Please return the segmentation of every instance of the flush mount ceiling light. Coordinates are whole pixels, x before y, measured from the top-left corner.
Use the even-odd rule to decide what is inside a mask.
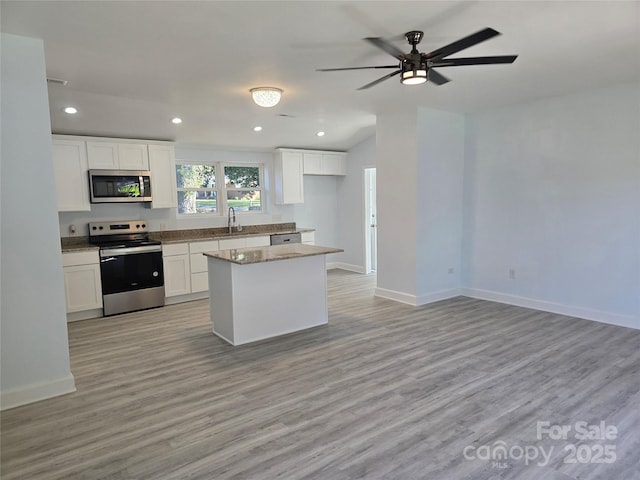
[[[321,137],[325,135],[325,132],[324,131],[320,131],[315,134],[319,137]]]
[[[265,107],[272,107],[278,104],[282,96],[283,90],[278,88],[272,87],[258,87],[250,89],[251,95],[253,100],[258,106]]]
[[[258,132],[262,131],[262,127],[260,126],[256,126],[252,129],[256,132]]]
[[[177,125],[182,123],[182,119],[178,117],[173,117],[171,121],[172,123]]]
[[[77,113],[79,111],[74,107],[70,107],[72,106],[64,108],[64,112],[72,115]]]

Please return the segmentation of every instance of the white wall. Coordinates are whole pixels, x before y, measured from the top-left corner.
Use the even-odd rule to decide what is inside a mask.
[[[2,71],[1,110],[1,277],[1,328],[1,402],[4,409],[76,390],[70,371],[62,265],[54,187],[49,115],[43,45],[41,41],[2,33],[1,42]]]
[[[304,185],[304,203],[291,206],[296,225],[300,227],[316,229],[315,242],[318,245],[343,248],[339,245],[337,236],[338,212],[337,183],[341,182],[342,178],[334,176],[322,176],[304,175],[303,179]],[[334,262],[334,256],[327,256],[327,262]]]
[[[417,228],[417,284],[418,304],[457,295],[461,284],[461,276],[462,262],[461,258],[463,213],[464,131],[464,115],[425,108],[420,108],[418,112],[418,172],[416,178],[418,185]]]
[[[409,112],[392,112],[378,115],[376,137],[376,179],[378,229],[377,294],[412,303],[416,297],[416,250],[417,186],[417,110]]]
[[[504,109],[468,115],[466,144],[464,252],[466,294],[640,328],[640,86],[636,84],[554,98]],[[509,279],[509,269],[515,270],[515,279]]]
[[[339,263],[341,267],[361,273],[365,273],[365,262],[364,237],[365,233],[364,190],[364,169],[376,167],[376,139],[375,135],[358,144],[348,151],[347,168],[347,175],[338,182],[338,208],[337,215],[338,221],[337,232],[338,246],[346,251],[335,256],[335,261]]]

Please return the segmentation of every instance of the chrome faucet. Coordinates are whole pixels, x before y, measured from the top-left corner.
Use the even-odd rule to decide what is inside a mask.
[[[228,210],[228,231],[230,235],[232,232],[232,230],[235,225],[236,221],[235,211],[234,207],[229,207]]]

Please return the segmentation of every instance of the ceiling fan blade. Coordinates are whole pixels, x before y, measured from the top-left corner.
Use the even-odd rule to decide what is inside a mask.
[[[430,63],[430,66],[435,67],[462,66],[469,65],[494,64],[509,64],[514,62],[518,55],[509,55],[507,56],[498,56],[476,57],[446,59],[443,59],[434,61]]]
[[[356,67],[336,68],[320,69],[316,69],[316,71],[325,71],[323,72],[332,71],[355,70],[364,69],[379,69],[398,68],[398,65],[392,65],[390,66],[378,66]]]
[[[437,85],[441,85],[449,82],[450,80],[436,71],[430,68],[428,71],[427,75],[428,81]]]
[[[484,29],[438,49],[424,55],[425,59],[440,59],[447,56],[482,42],[500,34],[500,33],[491,28],[486,28]]]
[[[401,61],[404,61],[406,58],[405,53],[395,46],[385,40],[385,39],[377,37],[368,37],[363,39],[368,41],[377,47]]]
[[[380,83],[392,77],[401,73],[401,70],[396,70],[396,71],[384,76],[357,89],[358,90],[362,90],[367,89]]]

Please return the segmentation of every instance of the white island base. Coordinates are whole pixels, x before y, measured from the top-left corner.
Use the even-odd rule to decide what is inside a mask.
[[[259,261],[255,263],[235,263],[226,259],[217,258],[207,252],[210,299],[210,316],[213,332],[222,339],[235,346],[322,325],[328,323],[326,266],[324,254],[278,259],[272,258],[268,261]],[[263,247],[277,252],[278,247]],[[235,255],[243,255],[243,250],[236,250]],[[219,255],[224,252],[215,252]]]

